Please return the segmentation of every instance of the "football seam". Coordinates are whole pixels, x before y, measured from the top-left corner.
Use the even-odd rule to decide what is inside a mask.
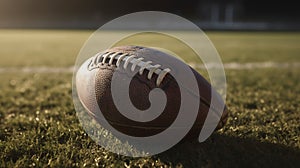
[[[210,105],[209,101],[200,96],[200,102],[204,103],[202,104],[204,105],[210,109],[212,109],[213,112],[218,114],[218,111],[220,111],[216,109]],[[115,67],[117,67],[116,65],[102,64],[100,66],[99,64],[97,68],[101,69],[112,70],[110,71],[115,71]],[[223,109],[222,112],[220,120],[218,124],[218,128],[220,123],[222,125],[224,125],[226,121],[224,123],[223,121],[224,119],[226,120],[227,113],[226,115],[225,113],[225,116],[223,116],[226,111],[227,110]],[[164,85],[163,87],[168,87],[166,86],[170,85],[170,82],[173,81],[169,79],[172,77],[166,76],[168,79],[168,80]],[[137,78],[139,81],[145,84],[150,88],[151,88],[151,87],[148,82],[145,81],[139,78]],[[223,107],[226,108],[226,107],[227,106]],[[224,118],[222,117],[226,117]],[[222,121],[222,124],[221,123]]]
[[[104,52],[96,54],[94,57],[93,56],[88,66],[88,70],[90,70],[90,71],[94,69],[99,68],[100,65],[106,64],[111,65],[115,65],[118,67],[120,67],[121,62],[124,62],[123,67],[125,69],[127,69],[129,63],[131,63],[131,71],[133,72],[137,66],[140,67],[139,72],[141,76],[144,72],[144,70],[148,70],[148,73],[147,78],[150,80],[153,76],[153,74],[157,74],[158,76],[156,80],[156,85],[159,86],[165,77],[171,70],[170,68],[161,68],[161,65],[159,64],[152,65],[153,61],[147,61],[145,62],[143,57],[139,57],[133,54],[131,54],[124,52]]]
[[[127,75],[125,72],[117,71],[117,66],[115,65],[102,64],[97,67],[97,68],[105,70],[112,70],[110,71],[121,73]],[[163,82],[160,84],[159,88],[163,88],[168,86],[172,80],[170,79],[172,79],[170,75],[166,75]],[[150,89],[152,87],[149,83],[149,81],[147,80],[143,80],[145,79],[141,78],[141,76],[139,76],[134,79],[140,80],[138,81],[140,82],[147,85]]]

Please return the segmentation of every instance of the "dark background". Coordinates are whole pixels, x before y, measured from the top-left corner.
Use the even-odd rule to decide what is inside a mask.
[[[218,30],[223,29],[230,30],[234,29],[257,30],[300,30],[300,10],[298,5],[294,2],[290,0],[280,1],[239,0],[163,0],[159,1],[149,0],[124,0],[122,1],[110,0],[23,0],[0,0],[0,28],[52,28],[93,29],[97,28],[106,22],[117,17],[133,12],[149,10],[162,11],[174,13],[186,18],[192,21],[204,29]]]

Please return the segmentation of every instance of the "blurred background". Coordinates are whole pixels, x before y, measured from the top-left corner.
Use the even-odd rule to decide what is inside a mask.
[[[108,21],[122,15],[134,12],[148,10],[156,10],[174,13],[192,21],[205,30],[300,30],[300,12],[299,7],[293,0],[277,1],[241,0],[175,0],[165,0],[161,1],[147,0],[115,1],[115,0],[33,0],[0,0],[0,28],[43,28],[50,29],[54,28],[59,29],[96,29]]]

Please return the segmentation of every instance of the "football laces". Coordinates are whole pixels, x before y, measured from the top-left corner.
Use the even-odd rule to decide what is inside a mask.
[[[171,69],[169,68],[161,68],[161,64],[157,64],[153,65],[152,63],[154,62],[150,61],[144,61],[144,57],[138,57],[135,55],[131,55],[127,53],[117,52],[106,52],[104,53],[99,53],[92,57],[91,61],[88,66],[88,70],[92,70],[96,68],[100,68],[98,67],[105,64],[112,65],[116,65],[117,67],[121,67],[120,66],[123,61],[123,68],[126,69],[130,66],[127,65],[131,64],[130,70],[133,72],[136,68],[137,67],[139,67],[139,75],[143,74],[145,70],[149,70],[147,77],[150,81],[153,76],[154,73],[158,75],[157,79],[156,80],[156,85],[159,86],[164,79],[167,74],[170,73]]]

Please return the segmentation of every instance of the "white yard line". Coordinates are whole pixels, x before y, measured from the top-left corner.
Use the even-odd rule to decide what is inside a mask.
[[[233,62],[231,63],[224,63],[223,66],[226,70],[227,69],[237,70],[248,69],[252,70],[250,69],[256,70],[254,69],[273,68],[283,69],[290,68],[300,68],[300,62],[282,63],[270,62],[250,63],[239,63]],[[42,66],[38,67],[0,67],[0,73],[73,73],[74,67],[53,67]],[[210,69],[211,68],[220,68],[223,67],[218,64],[212,63],[210,63],[205,66],[202,64],[189,63],[193,68],[207,69],[206,68]]]
[[[73,71],[74,67],[52,67],[42,66],[40,67],[0,67],[0,73],[73,73]]]
[[[269,62],[250,63],[239,63],[233,62],[231,63],[224,63],[223,66],[226,69],[231,69],[235,70],[244,69],[253,69],[272,68],[276,68],[280,69],[287,68],[299,68],[300,66],[300,62],[285,63]],[[215,68],[220,68],[222,67],[218,64],[214,63],[209,63],[205,66],[202,64],[194,64],[192,63],[188,65],[190,65],[194,68],[206,69]]]

